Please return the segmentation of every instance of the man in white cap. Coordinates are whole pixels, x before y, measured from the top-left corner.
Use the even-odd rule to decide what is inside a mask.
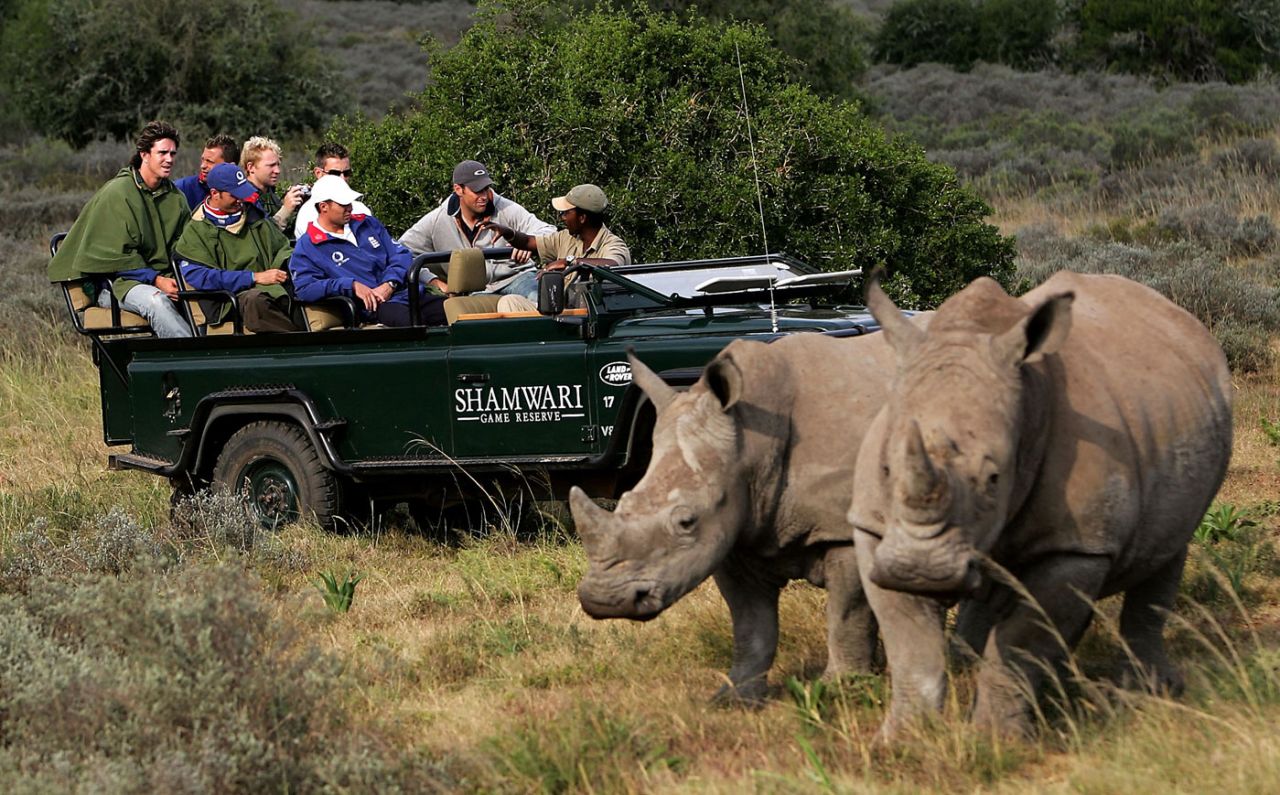
[[[517,249],[537,252],[543,263],[540,270],[559,270],[574,264],[586,264],[608,267],[631,264],[631,255],[627,244],[605,225],[605,212],[609,202],[602,189],[592,184],[581,184],[570,189],[565,195],[552,199],[552,204],[566,227],[551,235],[532,236],[498,223],[488,222],[484,226],[495,231]],[[534,301],[537,296],[536,278],[522,274],[516,285],[522,294]]]
[[[503,245],[495,231],[483,227],[485,221],[494,221],[530,235],[544,235],[554,233],[555,227],[541,220],[517,203],[495,192],[490,172],[484,164],[474,160],[464,160],[455,166],[452,177],[452,194],[400,236],[400,242],[416,255],[431,251],[449,251],[472,247],[476,248],[497,247]],[[521,267],[530,260],[530,251],[517,249],[510,262],[494,261],[487,262],[487,291],[502,294],[516,294],[509,288]],[[438,281],[432,283],[442,290],[446,286]],[[442,266],[447,274],[447,264]]]
[[[362,195],[351,188],[340,175],[324,175],[312,187],[318,218],[309,225],[296,244],[290,266],[297,299],[311,303],[327,297],[342,295],[354,297],[361,311],[360,320],[391,326],[412,326],[405,281],[412,258],[408,250],[392,239],[383,225],[371,215],[352,213],[352,206]],[[428,293],[423,290],[420,306],[422,320],[429,325],[444,325],[443,296]]]

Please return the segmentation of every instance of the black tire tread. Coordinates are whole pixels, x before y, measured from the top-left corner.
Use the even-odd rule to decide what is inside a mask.
[[[239,484],[229,482],[256,454],[263,453],[287,465],[293,472],[299,488],[299,509],[303,515],[313,515],[319,524],[326,529],[333,529],[340,510],[340,485],[333,472],[326,468],[304,430],[294,423],[272,420],[263,420],[250,423],[237,430],[228,440],[219,454],[212,473],[213,483],[233,489],[239,489]]]

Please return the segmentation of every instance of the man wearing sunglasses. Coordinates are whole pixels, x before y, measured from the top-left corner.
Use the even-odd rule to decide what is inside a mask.
[[[326,176],[338,176],[349,183],[353,174],[350,162],[349,152],[341,143],[325,142],[320,145],[315,154],[315,163],[313,174],[316,180]],[[300,207],[297,214],[294,229],[294,239],[300,239],[304,236],[309,225],[317,219],[316,199],[312,195]],[[357,199],[353,204],[352,213],[359,215],[372,215],[370,209]]]

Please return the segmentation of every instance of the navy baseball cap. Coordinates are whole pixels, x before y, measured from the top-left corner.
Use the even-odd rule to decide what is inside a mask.
[[[253,184],[249,183],[243,171],[236,163],[221,163],[211,168],[206,177],[206,182],[209,187],[220,191],[229,193],[242,201],[251,202],[257,200],[258,190]]]

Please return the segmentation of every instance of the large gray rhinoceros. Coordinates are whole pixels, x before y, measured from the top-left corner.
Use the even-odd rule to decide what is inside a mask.
[[[957,632],[982,654],[973,720],[984,728],[1013,736],[1031,731],[1028,698],[1088,627],[1096,599],[1125,592],[1120,629],[1148,681],[1176,690],[1181,678],[1166,656],[1163,638],[1164,615],[1176,597],[1190,537],[1223,480],[1231,449],[1231,381],[1224,355],[1212,336],[1194,317],[1145,286],[1114,276],[1091,276],[1062,272],[1017,300],[989,279],[979,279],[944,303],[925,332],[907,322],[873,280],[867,301],[898,357],[898,373],[885,406],[867,433],[857,462],[850,515],[864,588],[880,624],[895,692],[881,738],[890,739],[917,712],[940,709],[945,694],[943,600],[966,596]],[[990,576],[989,558],[1007,569],[1038,602],[1059,637],[1050,632],[1036,609]]]
[[[895,362],[880,334],[863,338],[835,339],[814,335],[788,337],[769,344],[736,340],[713,359],[698,382],[686,392],[677,392],[632,356],[633,379],[657,408],[651,462],[642,480],[608,513],[576,488],[570,494],[574,519],[591,565],[578,590],[583,609],[595,618],[653,619],[712,574],[729,607],[735,644],[729,682],[716,697],[757,703],[767,694],[766,678],[777,648],[779,591],[789,580],[802,578],[827,589],[828,649],[826,676],[870,669],[876,640],[875,621],[862,593],[846,517],[854,457],[863,431],[882,403]]]

